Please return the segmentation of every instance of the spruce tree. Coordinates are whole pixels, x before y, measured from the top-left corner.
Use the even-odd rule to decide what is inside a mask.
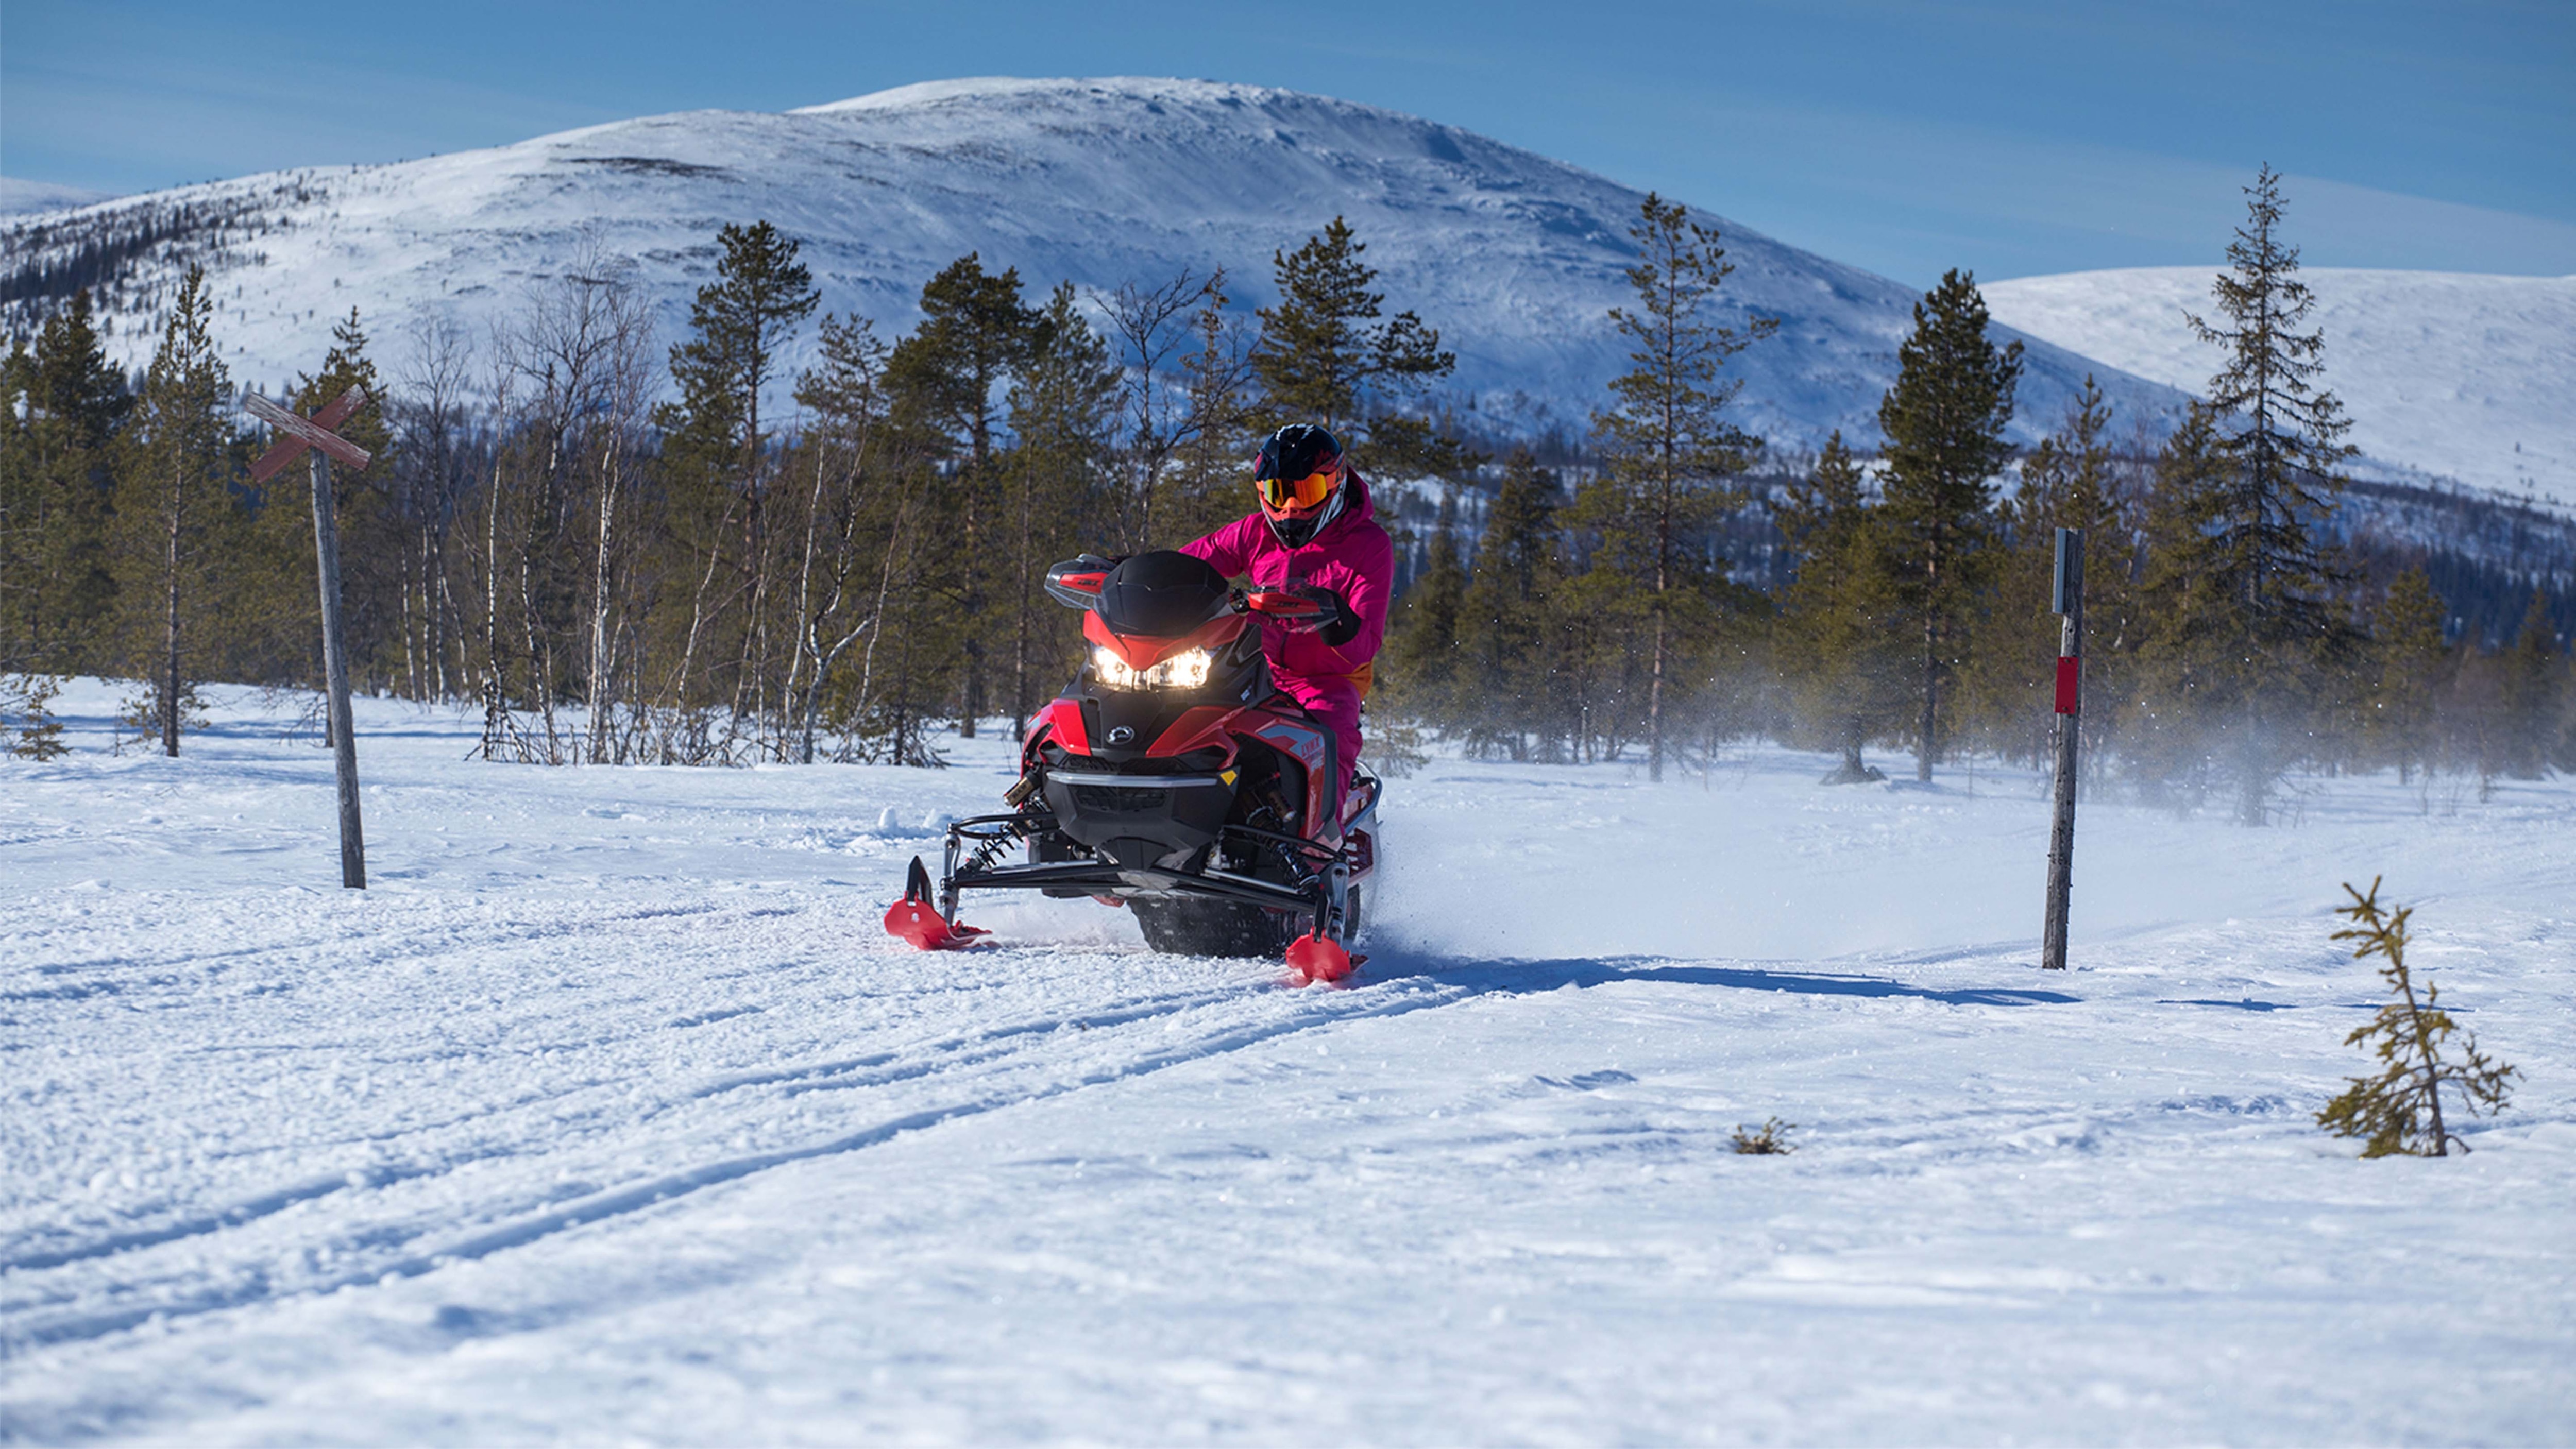
[[[2090,374],[2060,425],[2023,458],[2017,489],[1999,510],[2005,531],[1975,653],[1963,673],[1958,693],[1967,715],[1992,734],[2008,753],[2038,763],[2050,748],[2055,659],[2061,642],[2059,621],[2049,608],[2057,529],[2079,529],[2085,534],[2087,649],[2083,716],[2088,758],[2099,759],[2128,695],[2126,646],[2133,643],[2130,563],[2138,548],[2137,503],[2118,475],[2110,436],[2111,408]]]
[[[2298,331],[2316,303],[2298,276],[2299,252],[2278,234],[2283,211],[2278,175],[2265,166],[2247,191],[2249,215],[2226,250],[2231,269],[2218,275],[2213,289],[2224,326],[2189,318],[2200,338],[2226,348],[2226,364],[2211,380],[2209,401],[2220,454],[2229,468],[2207,522],[2230,613],[2222,625],[2241,664],[2234,694],[2240,718],[2229,722],[2241,818],[2249,826],[2265,823],[2270,786],[2350,639],[2331,597],[2338,579],[2318,537],[2343,481],[2335,471],[2354,451],[2339,440],[2349,426],[2334,395],[2315,386],[2323,367],[2321,331]]]
[[[2373,1077],[2355,1078],[2315,1116],[2319,1125],[2339,1136],[2363,1138],[2365,1159],[2400,1154],[2443,1157],[2455,1142],[2466,1152],[2467,1143],[2446,1127],[2442,1098],[2447,1085],[2468,1111],[2494,1114],[2508,1105],[2510,1081],[2519,1070],[2487,1058],[2466,1033],[2456,1048],[2446,1046],[2458,1025],[2438,1005],[2438,987],[2427,982],[2420,1000],[2406,958],[2412,909],[2380,904],[2378,878],[2366,895],[2346,883],[2349,903],[2336,911],[2353,923],[2331,939],[2355,941],[2354,959],[2382,958],[2381,978],[2395,999],[2345,1037],[2345,1045],[2370,1045],[2383,1068]],[[2460,1060],[2446,1060],[2446,1051],[2455,1051]]]
[[[1455,541],[1457,522],[1454,491],[1444,489],[1422,574],[1414,580],[1391,621],[1386,649],[1392,694],[1410,714],[1425,718],[1446,730],[1459,719],[1458,683],[1461,606],[1468,584]]]
[[[1027,363],[1038,340],[1041,314],[1024,302],[1016,268],[989,274],[976,252],[955,260],[925,285],[920,303],[925,318],[915,332],[895,345],[888,378],[901,410],[946,434],[961,455],[947,484],[958,536],[949,541],[955,566],[952,592],[962,639],[964,678],[959,713],[961,736],[972,738],[987,706],[987,638],[996,621],[991,618],[991,552],[1000,538],[997,470],[997,389]]]
[[[108,535],[117,451],[113,444],[132,406],[122,373],[107,361],[85,290],[43,325],[31,349],[14,353],[8,367],[5,454],[0,454],[0,611],[0,665],[64,674],[111,670],[118,664],[111,639],[115,581],[108,560]]]
[[[2498,763],[2502,774],[2519,779],[2539,779],[2549,764],[2558,734],[2561,654],[2545,591],[2534,589],[2514,642],[2504,659],[2499,702]]]
[[[1881,403],[1878,420],[1887,440],[1882,515],[1897,602],[1919,647],[1914,727],[1918,780],[1928,781],[1940,752],[1945,688],[1970,651],[1972,614],[1991,569],[1985,553],[1995,534],[1993,479],[2012,453],[2005,434],[2021,369],[2021,343],[1998,348],[1987,335],[1989,315],[1971,274],[1954,269],[1914,307],[1914,332],[1899,348],[1900,375]]]
[[[2128,760],[2147,799],[2181,808],[2198,804],[2207,786],[2208,761],[2235,721],[2247,666],[2238,646],[2229,539],[2221,527],[2233,484],[2213,410],[2195,401],[2157,453],[2146,513],[2147,563],[2139,588],[2142,637],[2137,652],[2139,711],[2129,737]]]
[[[1515,760],[1529,757],[1529,736],[1548,737],[1552,732],[1551,682],[1557,671],[1557,634],[1550,626],[1563,571],[1556,526],[1560,489],[1525,445],[1515,449],[1505,461],[1498,492],[1488,508],[1470,579],[1460,604],[1458,625],[1459,689],[1474,702],[1462,715],[1470,748],[1482,752],[1500,748]]]
[[[2408,784],[2417,770],[2430,774],[2434,757],[2437,691],[2443,682],[2447,657],[2445,633],[2448,611],[2420,564],[2403,570],[2390,585],[2372,623],[2374,678],[2368,702],[2366,733],[2379,752],[2398,766],[2400,784]]]
[[[344,635],[356,688],[364,690],[370,677],[386,670],[385,654],[398,646],[403,534],[391,485],[399,466],[391,423],[389,390],[369,352],[369,339],[354,305],[346,317],[334,321],[330,346],[317,373],[299,376],[288,400],[294,410],[309,417],[355,386],[363,388],[368,401],[335,430],[372,455],[366,469],[332,468],[333,518],[340,542]],[[308,465],[300,461],[266,484],[249,546],[250,577],[244,583],[261,605],[255,620],[227,646],[258,672],[318,679],[321,667],[319,610]]]
[[[2322,331],[2297,331],[2316,305],[2310,289],[2297,279],[2299,250],[2280,239],[2280,177],[2265,165],[2248,189],[2248,218],[2226,250],[2231,269],[2216,276],[2212,289],[2224,326],[2212,326],[2196,314],[2187,318],[2201,340],[2226,348],[2227,363],[2209,382],[2209,403],[2218,415],[2222,449],[2238,471],[2226,521],[2240,556],[2236,584],[2248,613],[2256,616],[2320,614],[2327,605],[2316,593],[2329,572],[2315,535],[2343,481],[2335,470],[2356,451],[2339,440],[2349,427],[2336,396],[2315,386],[2324,366]]]
[[[1784,593],[1778,627],[1779,654],[1801,725],[1817,732],[1841,757],[1824,784],[1859,783],[1884,777],[1863,759],[1868,740],[1904,728],[1911,656],[1897,621],[1892,576],[1883,564],[1882,520],[1869,498],[1864,470],[1836,430],[1810,472],[1777,503],[1775,515],[1795,571]]]
[[[1606,472],[1577,508],[1582,521],[1603,532],[1606,553],[1639,590],[1648,633],[1646,733],[1649,779],[1662,779],[1666,734],[1666,699],[1685,634],[1696,644],[1711,623],[1703,598],[1711,561],[1691,545],[1738,496],[1730,484],[1763,446],[1724,414],[1744,379],[1720,380],[1720,370],[1736,355],[1777,330],[1777,319],[1753,318],[1742,328],[1720,324],[1709,315],[1724,279],[1732,272],[1716,229],[1690,221],[1686,208],[1649,193],[1630,232],[1641,259],[1626,272],[1637,306],[1610,309],[1612,325],[1630,347],[1631,370],[1609,383],[1614,403],[1591,420]]]
[[[119,573],[126,651],[150,689],[146,711],[166,755],[177,758],[198,683],[211,676],[213,634],[238,605],[221,592],[240,545],[231,492],[231,384],[211,334],[212,303],[202,266],[191,266],[178,289],[146,376],[116,501]]]

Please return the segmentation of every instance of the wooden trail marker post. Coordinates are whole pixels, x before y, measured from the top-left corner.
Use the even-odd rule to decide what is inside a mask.
[[[2076,800],[2083,634],[2083,531],[2061,528],[2056,531],[2051,610],[2062,617],[2061,648],[2057,664],[2054,709],[2055,776],[2046,909],[2041,964],[2044,969],[2065,970]]]
[[[255,394],[245,398],[244,407],[279,430],[279,440],[251,466],[254,479],[264,483],[301,454],[309,457],[326,680],[328,719],[335,755],[343,885],[352,889],[365,889],[364,851],[343,623],[335,516],[328,459],[336,457],[354,469],[364,469],[372,455],[333,432],[367,402],[365,389],[354,385],[308,420]]]

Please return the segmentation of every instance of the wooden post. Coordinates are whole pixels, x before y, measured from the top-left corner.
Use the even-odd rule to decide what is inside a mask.
[[[2080,530],[2057,529],[2051,608],[2062,617],[2061,642],[2055,685],[2054,717],[2055,773],[2046,909],[2041,966],[2045,969],[2065,970],[2077,785],[2083,626],[2082,571],[2084,537]]]
[[[318,447],[309,451],[329,724],[334,751],[343,882],[345,888],[365,889],[364,847],[343,621],[335,515],[328,458]]]
[[[252,477],[264,483],[300,453],[309,453],[326,681],[328,731],[334,748],[343,882],[345,888],[365,889],[364,849],[343,624],[335,515],[327,456],[337,456],[354,468],[363,468],[371,459],[367,451],[332,432],[366,403],[365,389],[354,385],[309,420],[255,395],[244,398],[245,409],[280,430],[278,441],[252,465]]]

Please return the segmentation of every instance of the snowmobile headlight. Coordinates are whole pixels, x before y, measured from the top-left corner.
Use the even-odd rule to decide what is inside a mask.
[[[1193,688],[1206,684],[1213,661],[1210,652],[1202,649],[1186,650],[1140,671],[1131,667],[1106,647],[1095,648],[1093,659],[1095,676],[1106,686],[1123,689],[1170,687],[1175,688]]]
[[[1213,659],[1208,650],[1194,649],[1174,655],[1146,672],[1147,682],[1175,688],[1195,688],[1207,683]]]

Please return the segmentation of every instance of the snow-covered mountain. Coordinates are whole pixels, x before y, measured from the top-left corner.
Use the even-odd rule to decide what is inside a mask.
[[[1416,309],[1459,355],[1455,389],[1505,429],[1582,418],[1625,362],[1604,313],[1627,296],[1628,234],[1642,193],[1593,174],[1453,127],[1344,101],[1259,87],[1168,79],[980,80],[918,85],[782,114],[704,110],[625,121],[474,152],[371,167],[269,173],[16,220],[4,227],[0,330],[24,330],[36,311],[80,283],[83,256],[94,260],[119,357],[138,363],[178,268],[194,257],[209,265],[235,377],[274,386],[319,361],[331,318],[358,305],[397,364],[404,330],[443,311],[479,334],[538,281],[566,267],[586,226],[609,253],[632,257],[675,335],[694,289],[711,277],[719,225],[766,218],[802,242],[828,308],[908,328],[923,281],[969,249],[1042,289],[1063,278],[1096,290],[1222,264],[1244,306],[1269,300],[1271,257],[1345,215],[1366,244],[1391,309]],[[1747,424],[1785,443],[1815,443],[1832,427],[1875,438],[1874,413],[1917,294],[1900,283],[1818,257],[1712,215],[1739,270],[1724,288],[1725,311],[1780,316],[1781,335],[1740,359]],[[2177,395],[2035,342],[2021,409],[2027,432],[2045,431],[2089,367],[2131,416],[2172,411]]]
[[[2356,269],[2308,269],[2301,274],[2318,299],[2310,324],[2325,332],[2325,383],[2340,396],[2353,423],[2351,440],[2373,460],[2564,506],[2576,503],[2576,279]],[[2211,315],[2214,267],[2109,270],[2010,280],[1985,285],[1984,292],[1998,320],[2139,375],[2192,391],[2202,390],[2221,362],[2219,348],[2198,342],[2184,314]]]
[[[0,216],[68,210],[111,199],[114,194],[53,183],[0,175]]]

